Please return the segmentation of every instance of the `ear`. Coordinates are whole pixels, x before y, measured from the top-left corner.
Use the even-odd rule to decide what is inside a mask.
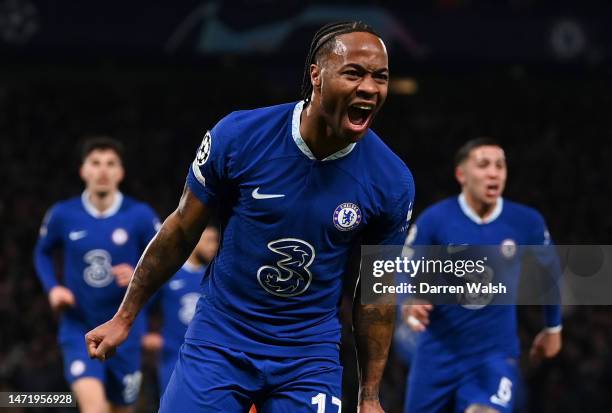
[[[120,174],[118,182],[118,184],[122,182],[124,178],[125,174],[125,170],[122,164],[120,166]]]
[[[311,64],[310,67],[310,74],[311,82],[313,86],[313,90],[319,92],[321,87],[322,82],[321,75],[321,69],[319,65],[315,64]]]
[[[79,169],[79,175],[81,179],[81,180],[85,181],[84,168],[84,163],[82,163]]]
[[[466,179],[464,171],[462,166],[460,163],[455,169],[455,177],[459,184],[462,186],[465,184]]]

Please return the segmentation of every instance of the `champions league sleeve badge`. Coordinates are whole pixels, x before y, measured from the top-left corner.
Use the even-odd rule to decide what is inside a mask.
[[[334,224],[337,229],[341,231],[348,231],[353,229],[359,225],[361,221],[362,217],[361,210],[356,204],[352,203],[342,203],[334,210],[333,219]]]
[[[209,158],[211,149],[212,141],[211,135],[210,131],[207,131],[198,150],[196,157],[196,162],[197,166],[201,166],[205,164]]]

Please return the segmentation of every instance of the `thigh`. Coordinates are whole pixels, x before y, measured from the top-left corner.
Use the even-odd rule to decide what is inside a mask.
[[[60,345],[62,351],[64,375],[68,383],[72,386],[74,382],[82,378],[94,378],[103,383],[105,379],[104,364],[100,361],[96,359],[90,359],[88,355],[84,339],[84,333],[76,332],[75,335],[64,339]]]
[[[106,362],[105,366],[106,378],[106,390],[107,398],[114,406],[125,406],[133,404],[137,399],[139,394],[142,381],[142,373],[140,369],[141,363],[141,348],[137,346],[118,347],[116,354]]]
[[[407,387],[405,401],[404,412],[415,413],[443,413],[452,412],[452,407],[455,400],[455,392],[458,385],[458,380],[455,375],[448,371],[440,369],[433,369],[426,366],[416,364],[411,366],[407,382]]]
[[[298,359],[269,360],[265,362],[265,371],[271,390],[265,395],[265,399],[258,403],[258,412],[265,413],[292,413],[296,412],[329,413],[341,413],[342,395],[342,367],[337,360],[322,358],[302,358]]]
[[[511,413],[514,405],[514,385],[518,377],[518,370],[515,359],[500,355],[488,358],[482,363],[476,366],[465,374],[464,378],[458,391],[458,400],[456,412],[463,412],[472,405],[477,404],[490,407],[502,413]]]
[[[159,412],[164,413],[194,413],[198,412],[217,413],[243,413],[249,410],[254,393],[262,386],[260,377],[251,360],[244,353],[209,345],[189,343],[184,343],[181,347],[176,365],[161,399]]]

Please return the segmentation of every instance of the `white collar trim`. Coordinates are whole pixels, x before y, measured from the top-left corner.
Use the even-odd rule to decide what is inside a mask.
[[[304,153],[310,160],[316,160],[316,157],[312,153],[310,149],[300,134],[301,114],[303,109],[304,101],[299,101],[296,105],[293,112],[292,123],[292,137],[295,143],[302,153]],[[356,143],[352,143],[347,146],[323,159],[321,161],[328,161],[341,158],[349,154],[355,147]]]
[[[466,216],[471,220],[477,224],[482,225],[490,223],[497,219],[503,211],[503,198],[501,197],[498,198],[496,205],[494,209],[490,215],[484,219],[479,216],[468,204],[463,193],[458,196],[458,202],[461,209]]]
[[[117,191],[115,195],[115,199],[112,204],[106,210],[101,212],[93,205],[89,199],[89,193],[86,189],[81,196],[82,203],[87,213],[96,218],[107,218],[116,214],[120,208],[123,200],[123,196],[121,192]]]

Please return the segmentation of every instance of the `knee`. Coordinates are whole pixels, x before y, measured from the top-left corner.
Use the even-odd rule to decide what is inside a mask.
[[[498,410],[488,406],[480,404],[471,404],[465,411],[465,413],[500,413]]]

